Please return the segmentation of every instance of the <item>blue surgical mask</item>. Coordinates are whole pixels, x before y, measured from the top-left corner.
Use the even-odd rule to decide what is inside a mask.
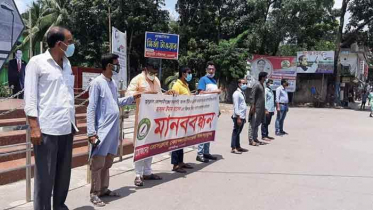
[[[189,82],[192,80],[193,75],[192,74],[188,74],[186,78],[186,81]]]
[[[68,45],[66,50],[65,53],[66,57],[72,57],[75,51],[75,45],[73,44],[69,44],[71,45]],[[64,44],[66,45],[65,42]]]
[[[246,84],[245,85],[241,85],[240,89],[241,87],[241,90],[246,90],[248,87]]]

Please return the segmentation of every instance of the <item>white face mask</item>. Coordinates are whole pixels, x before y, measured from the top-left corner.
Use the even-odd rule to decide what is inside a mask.
[[[148,72],[147,77],[150,81],[154,81],[155,79],[155,75],[154,74],[150,75]]]

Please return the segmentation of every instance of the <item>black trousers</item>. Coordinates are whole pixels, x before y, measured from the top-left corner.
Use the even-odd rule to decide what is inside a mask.
[[[183,149],[179,149],[181,150],[174,151],[172,152],[171,157],[171,164],[176,165],[180,165],[178,164],[183,163],[183,159],[184,155]]]
[[[234,125],[233,131],[232,134],[231,143],[231,147],[232,149],[236,149],[241,148],[240,143],[240,135],[243,129],[244,125],[246,121],[245,119],[242,120],[242,124],[239,126],[237,122],[237,118],[232,118]]]
[[[68,209],[65,203],[69,188],[71,172],[72,152],[73,138],[73,134],[59,136],[55,136],[44,134],[42,134],[42,141],[41,145],[34,145],[35,163],[35,177],[34,182],[35,186],[34,193],[34,210],[51,210],[51,196],[53,190],[53,210],[66,210]]]
[[[271,122],[272,118],[274,114],[274,112],[269,112],[269,114],[266,114],[265,120],[264,121],[261,127],[262,137],[262,138],[267,137],[268,137],[269,133],[269,132],[268,128]]]

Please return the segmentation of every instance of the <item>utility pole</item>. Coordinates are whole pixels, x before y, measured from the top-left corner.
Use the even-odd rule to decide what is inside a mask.
[[[30,36],[32,29],[32,12],[30,7],[29,12],[29,32],[30,38],[29,42],[30,44],[29,55],[29,59],[31,59],[33,55],[33,43],[32,45],[33,40],[31,34]]]
[[[112,31],[111,16],[111,2],[113,1],[109,0],[108,11],[109,27],[109,38],[110,52],[112,52]]]

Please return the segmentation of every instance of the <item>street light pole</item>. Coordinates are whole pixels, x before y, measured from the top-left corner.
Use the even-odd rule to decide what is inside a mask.
[[[112,52],[112,34],[111,19],[111,0],[109,0],[108,12],[109,24],[109,38],[110,52]]]

